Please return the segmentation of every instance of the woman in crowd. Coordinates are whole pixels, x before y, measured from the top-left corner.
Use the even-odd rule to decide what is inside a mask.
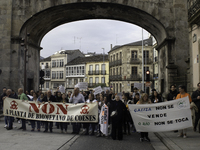
[[[122,129],[124,114],[126,110],[126,107],[122,101],[121,101],[119,96],[117,94],[115,97],[115,102],[114,100],[111,104],[110,110],[111,108],[111,113],[112,129],[112,139],[115,140],[117,136],[118,140],[123,140],[123,136]]]
[[[186,93],[186,87],[184,85],[180,85],[179,88],[179,92],[181,92],[177,95],[176,99],[181,99],[179,98],[187,97],[187,95],[191,104],[192,100],[190,94]],[[178,137],[180,137],[187,138],[186,131],[187,133],[187,129],[185,128],[186,129],[179,130],[179,134]]]
[[[143,93],[145,94],[142,94],[141,99],[136,103],[139,104],[151,104],[151,100],[148,98],[148,94],[147,93]],[[148,132],[141,132],[141,134],[140,141],[143,142],[145,140],[149,142],[150,142],[150,140],[148,136]]]
[[[98,117],[100,115],[102,106],[104,105],[104,98],[102,94],[100,94],[100,102],[98,102]],[[98,132],[97,137],[100,137],[102,133],[101,134],[100,128],[100,124],[98,124]],[[100,117],[98,121],[99,122],[100,121]]]
[[[86,132],[85,135],[89,135],[89,128],[90,124],[92,128],[92,132],[91,135],[94,135],[95,126],[98,124],[95,123],[85,123]],[[89,99],[85,102],[88,103],[93,103],[98,101],[95,99],[94,98],[94,94],[89,94]]]
[[[39,98],[38,97],[37,93],[35,92],[33,92],[33,98],[29,101],[32,101],[36,103],[40,103],[41,102]],[[34,131],[35,129],[35,123],[36,121],[34,120],[30,120],[32,129],[31,131]],[[40,131],[40,129],[41,121],[37,121],[37,126],[37,130]]]
[[[61,133],[63,133],[63,128],[65,131],[65,133],[67,133],[68,125],[68,123],[64,122],[60,122]],[[63,93],[62,96],[62,100],[60,102],[64,103],[62,104],[68,103],[68,101],[67,97],[65,93]]]
[[[151,102],[154,103],[158,103],[162,102],[162,99],[161,94],[160,96],[156,90],[152,92],[154,93],[153,94],[151,98]]]
[[[133,102],[131,103],[135,104],[139,101],[140,97],[140,94],[138,93],[136,93],[133,99]]]

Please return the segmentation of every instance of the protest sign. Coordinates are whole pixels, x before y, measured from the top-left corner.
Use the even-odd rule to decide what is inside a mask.
[[[134,87],[138,89],[142,90],[142,83],[134,83]]]
[[[78,88],[81,90],[86,90],[88,87],[88,83],[86,82],[79,82],[78,84]]]
[[[100,127],[100,129],[103,134],[107,136],[108,134],[108,114],[109,110],[108,112],[108,106],[105,104],[104,104],[101,109],[101,112],[99,118],[100,116],[100,123],[99,121]]]
[[[4,101],[4,103],[3,112],[4,116],[10,116],[25,119],[35,120],[42,121],[64,122],[83,122],[81,123],[88,122],[94,123],[98,122],[98,104],[96,103],[87,103],[89,104],[81,103],[77,104],[65,103],[57,103],[53,102],[49,103],[48,102],[44,103],[44,104],[31,101],[27,101],[23,102],[22,100],[7,98]]]
[[[61,93],[65,93],[65,87],[61,85],[59,86],[59,90]]]
[[[183,98],[166,102],[159,103],[153,104],[141,104],[139,105],[129,104],[129,109],[137,131],[140,132],[160,132],[177,130],[187,128],[192,126],[192,121],[191,114],[190,105],[188,97]]]
[[[95,95],[99,94],[103,91],[102,90],[101,86],[99,86],[93,89],[95,91],[94,94]]]
[[[103,91],[106,92],[106,90],[109,90],[110,92],[110,87],[103,87]]]

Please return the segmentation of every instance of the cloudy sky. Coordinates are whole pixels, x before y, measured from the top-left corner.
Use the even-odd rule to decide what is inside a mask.
[[[43,50],[41,52],[41,56],[45,58],[62,49],[66,50],[70,50],[79,49],[83,52],[85,53],[90,52],[103,53],[103,48],[105,49],[105,53],[106,53],[111,50],[110,49],[112,43],[113,46],[118,45],[122,45],[133,42],[137,41],[142,40],[142,29],[138,26],[128,23],[119,21],[111,20],[87,20],[83,21],[78,21],[69,23],[59,26],[55,28],[45,35],[41,43],[41,47],[43,47]],[[144,30],[143,34],[145,40],[149,36],[148,32]]]

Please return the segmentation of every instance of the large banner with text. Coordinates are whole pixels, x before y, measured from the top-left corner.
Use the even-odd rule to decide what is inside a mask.
[[[187,128],[192,126],[192,120],[191,116],[190,103],[188,97],[183,98],[166,102],[150,104],[141,104],[137,105],[133,104],[129,104],[129,109],[134,122],[135,127],[138,132],[160,132],[176,130]]]
[[[42,121],[64,122],[83,122],[81,123],[88,122],[94,123],[98,122],[98,103],[86,103],[88,104],[82,103],[75,104],[67,103],[57,103],[53,102],[49,103],[47,102],[43,104],[44,103],[39,103],[31,101],[24,101],[16,99],[6,98],[4,101],[3,114],[6,116],[10,116],[19,118],[35,120]]]

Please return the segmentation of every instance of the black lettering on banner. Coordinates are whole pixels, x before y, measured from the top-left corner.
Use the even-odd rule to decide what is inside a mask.
[[[34,113],[29,113],[28,116],[28,118],[34,118]]]
[[[9,114],[12,115],[13,115],[13,110],[9,110]]]
[[[179,123],[183,122],[188,121],[190,120],[186,117],[187,118],[175,119],[176,124],[177,123]]]
[[[146,115],[150,118],[158,118],[167,117],[167,113],[162,113],[164,114],[154,114]]]
[[[172,105],[168,105],[168,109],[171,109],[175,107]]]
[[[169,120],[168,122],[167,120],[167,124],[173,124],[173,120]]]
[[[159,106],[155,108],[157,109],[155,110],[164,110],[168,108],[165,106]]]
[[[155,127],[156,126],[159,125],[165,125],[165,121],[161,121],[163,122],[154,122]]]

